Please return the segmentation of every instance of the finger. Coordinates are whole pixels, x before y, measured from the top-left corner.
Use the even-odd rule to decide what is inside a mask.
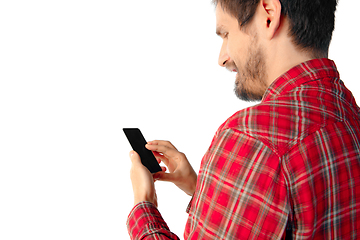
[[[157,158],[156,159],[159,164],[163,161],[161,159]],[[161,166],[162,171],[166,172],[164,171],[166,171],[166,167]]]
[[[163,154],[155,151],[153,151],[154,156],[157,158],[161,159],[165,157]]]
[[[131,169],[135,169],[135,168],[139,169],[144,168],[142,169],[146,169],[146,171],[150,171],[142,164],[141,159],[138,153],[134,151],[131,151],[129,155],[130,155],[130,160],[131,158],[132,164]]]
[[[160,145],[152,145],[148,144],[147,143],[146,148],[154,152],[162,153],[164,156],[168,158],[175,157],[177,153],[179,153],[176,149],[167,147],[168,146]]]
[[[156,176],[158,176],[156,174],[158,173],[154,173],[153,175],[153,179],[155,183],[158,179],[159,180]],[[166,172],[167,168],[166,170],[166,167],[161,166],[162,172]]]
[[[167,167],[169,163],[169,159],[165,157],[166,156],[160,154],[156,152],[153,152],[159,164],[162,162],[163,162]]]
[[[167,147],[170,148],[177,150],[175,146],[169,141],[159,140],[156,140],[148,142],[148,144],[153,145],[162,145]]]
[[[153,178],[156,180],[163,181],[174,182],[176,178],[175,174],[173,173],[158,172],[153,175]]]

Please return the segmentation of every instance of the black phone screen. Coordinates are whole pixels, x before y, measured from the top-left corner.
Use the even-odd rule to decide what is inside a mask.
[[[155,157],[152,151],[148,150],[145,146],[147,143],[144,137],[141,132],[138,128],[123,128],[123,130],[132,147],[133,150],[137,152],[140,156],[142,164],[152,173],[157,173],[155,172],[163,171],[162,170]]]

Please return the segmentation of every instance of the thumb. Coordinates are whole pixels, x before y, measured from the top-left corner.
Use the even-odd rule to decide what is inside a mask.
[[[174,182],[175,179],[174,174],[175,173],[169,173],[161,172],[157,172],[159,173],[155,173],[153,176],[154,179],[157,180],[163,181]]]
[[[140,163],[141,165],[141,161],[140,157],[137,152],[133,151],[130,151],[129,156],[130,154],[130,158],[132,162],[132,164],[138,164]]]

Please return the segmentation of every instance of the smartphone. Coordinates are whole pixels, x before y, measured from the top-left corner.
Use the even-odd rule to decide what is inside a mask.
[[[162,170],[153,153],[145,147],[147,143],[144,137],[141,132],[138,128],[123,128],[123,130],[132,147],[133,150],[137,152],[140,156],[142,164],[152,173],[157,173],[155,172],[163,171]]]

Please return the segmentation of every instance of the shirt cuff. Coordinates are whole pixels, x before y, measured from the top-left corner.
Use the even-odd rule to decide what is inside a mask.
[[[149,202],[141,202],[134,206],[134,207],[130,213],[127,220],[127,226],[128,232],[132,240],[133,239],[141,239],[150,234],[165,232],[169,232],[169,228],[163,219],[160,213],[154,204]]]

